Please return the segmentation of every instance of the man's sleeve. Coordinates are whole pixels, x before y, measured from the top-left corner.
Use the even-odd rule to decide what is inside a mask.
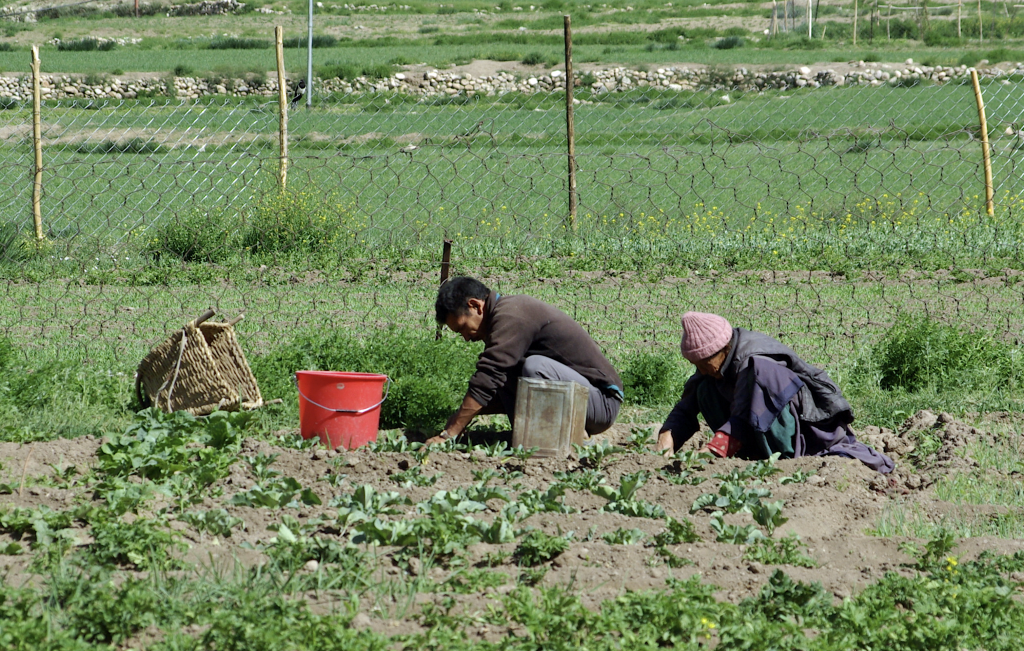
[[[477,370],[470,379],[466,395],[485,406],[493,399],[498,389],[506,384],[509,375],[523,360],[527,351],[544,324],[529,321],[518,315],[505,314],[493,321],[489,344],[481,354],[477,363]]]

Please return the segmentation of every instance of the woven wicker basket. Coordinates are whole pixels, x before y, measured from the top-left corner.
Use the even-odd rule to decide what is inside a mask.
[[[136,380],[136,394],[142,406],[155,405],[165,411],[187,411],[195,415],[206,415],[218,410],[256,409],[263,404],[261,393],[234,332],[234,326],[242,317],[230,322],[205,322],[215,313],[209,310],[151,350],[139,365]]]

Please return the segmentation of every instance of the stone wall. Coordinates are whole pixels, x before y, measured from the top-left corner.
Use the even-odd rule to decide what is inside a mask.
[[[724,72],[711,68],[668,67],[650,71],[617,68],[576,73],[577,84],[584,83],[597,93],[612,93],[652,87],[677,92],[697,89],[759,91],[770,89],[788,90],[797,88],[848,85],[892,86],[927,81],[938,84],[962,82],[969,78],[971,68],[964,66],[919,66],[909,60],[900,65],[856,62],[849,65],[847,73],[804,67],[792,71],[754,72],[741,67]],[[516,75],[504,72],[478,77],[462,73],[430,70],[424,73],[398,73],[386,79],[315,80],[317,92],[360,94],[393,91],[421,96],[462,95],[494,96],[512,92],[526,93],[551,92],[565,88],[564,74],[560,69],[534,75]],[[167,95],[167,82],[162,79],[110,79],[101,84],[86,84],[82,78],[68,75],[43,75],[42,90],[44,99],[88,98],[132,99],[141,94]],[[173,79],[174,96],[187,100],[212,95],[240,97],[277,95],[277,78],[270,76],[263,80],[212,80],[179,76]],[[24,101],[31,100],[31,81],[27,76],[17,77],[0,77],[0,96]],[[1024,75],[1023,63],[1008,69],[982,68],[977,71],[983,77],[1007,80],[1008,75]]]

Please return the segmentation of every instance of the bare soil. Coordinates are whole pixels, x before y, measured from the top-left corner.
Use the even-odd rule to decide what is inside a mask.
[[[890,571],[907,572],[910,559],[898,549],[904,540],[870,535],[886,503],[893,499],[909,501],[934,521],[969,509],[975,518],[1009,511],[1005,506],[962,507],[936,499],[934,485],[941,478],[976,468],[977,462],[966,453],[968,445],[995,441],[996,435],[968,425],[946,414],[919,412],[896,431],[867,427],[858,436],[895,458],[898,469],[890,476],[879,475],[854,460],[835,457],[811,457],[777,462],[782,472],[765,481],[773,500],[784,499],[787,522],[776,531],[776,538],[794,532],[808,545],[805,552],[819,563],[817,568],[784,567],[794,579],[819,582],[839,599],[851,595]],[[748,461],[715,459],[693,474],[709,479],[697,486],[675,486],[658,473],[678,465],[652,453],[628,452],[611,457],[602,470],[613,487],[623,474],[646,470],[652,475],[637,497],[660,504],[674,519],[691,519],[702,542],[674,546],[671,551],[693,563],[675,570],[657,561],[653,548],[642,545],[609,545],[599,535],[621,528],[643,530],[651,538],[665,528],[662,521],[601,512],[605,500],[589,493],[568,491],[564,501],[577,512],[569,514],[536,514],[524,523],[552,534],[573,531],[575,543],[552,562],[540,585],[572,584],[595,605],[624,591],[662,588],[668,577],[684,578],[695,574],[720,587],[719,598],[733,602],[756,593],[774,569],[742,558],[745,546],[714,542],[707,511],[690,514],[691,503],[702,493],[714,492],[718,484],[711,475],[747,465]],[[424,474],[441,474],[434,486],[401,489],[389,476],[416,464],[411,455],[398,453],[283,449],[262,440],[245,439],[241,456],[278,453],[272,468],[314,490],[324,504],[296,509],[268,509],[226,505],[232,495],[250,489],[257,481],[241,458],[228,476],[217,483],[200,509],[224,508],[246,523],[229,538],[210,537],[172,519],[171,525],[190,546],[184,558],[197,566],[255,565],[267,561],[263,553],[249,548],[274,536],[268,529],[286,512],[302,521],[319,516],[333,517],[336,510],[327,506],[331,498],[366,483],[381,491],[398,491],[415,503],[437,492],[475,483],[472,471],[520,465],[518,461],[488,457],[481,452],[432,454],[425,463]],[[84,438],[28,444],[0,443],[0,479],[15,490],[0,498],[0,508],[46,506],[59,510],[92,497],[85,489],[63,489],[46,485],[55,472],[72,465],[82,473],[95,463],[100,439]],[[578,470],[578,460],[528,459],[518,480],[524,488],[544,489],[554,480],[553,472]],[[494,596],[511,590],[520,571],[509,559],[494,569],[509,576],[507,584],[470,595],[456,595],[460,610],[484,609]],[[1008,554],[1024,548],[1024,540],[977,538],[962,541],[958,552],[970,558],[985,550]],[[0,568],[13,584],[33,580],[28,571],[29,556],[0,556]],[[381,580],[418,572],[418,563],[407,567],[391,560],[398,549],[378,548]],[[512,552],[516,543],[502,545],[476,544],[467,549],[467,561],[479,565],[494,552]],[[394,621],[377,615],[358,618],[356,624],[386,631],[417,626],[412,620]],[[908,463],[923,431],[940,440],[939,450],[917,461],[917,471]],[[624,446],[632,425],[617,425],[602,437]],[[814,474],[804,483],[779,484],[778,479],[799,470]],[[433,580],[444,581],[452,570],[436,567],[424,570]],[[331,473],[344,473],[346,479],[335,488],[321,479]],[[750,514],[726,515],[726,523],[752,523]],[[480,517],[490,519],[504,504],[495,500]],[[159,498],[148,506],[153,513],[172,506]],[[986,421],[995,424],[1014,416],[993,414]],[[420,601],[442,598],[434,593],[417,596]],[[477,632],[482,639],[499,632],[482,629]],[[701,434],[688,445],[701,445]],[[0,535],[0,546],[13,539]],[[318,535],[339,537],[328,530]]]

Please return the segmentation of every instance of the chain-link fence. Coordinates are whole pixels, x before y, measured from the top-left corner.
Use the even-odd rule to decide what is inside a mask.
[[[477,275],[504,292],[525,292],[550,300],[583,322],[613,354],[649,347],[671,348],[678,340],[678,315],[691,308],[724,313],[735,323],[779,335],[822,364],[849,360],[903,314],[924,314],[1011,340],[1021,335],[1024,296],[1019,269],[1024,183],[1017,160],[1024,152],[1024,107],[1019,76],[982,80],[991,140],[995,203],[993,216],[987,213],[978,109],[966,70],[906,72],[897,78],[879,67],[854,72],[756,73],[743,70],[605,70],[577,74],[575,128],[578,210],[569,216],[564,76],[469,78],[423,74],[326,92],[317,80],[313,110],[299,103],[289,115],[288,193],[280,194],[277,98],[273,96],[138,99],[69,97],[71,78],[57,78],[41,110],[44,244],[32,240],[32,103],[10,98],[0,115],[0,180],[6,225],[0,244],[6,259],[0,332],[30,345],[84,358],[134,363],[153,342],[207,306],[248,315],[243,327],[257,351],[302,328],[369,328],[399,323],[428,326],[443,239],[454,241],[453,271]]]

